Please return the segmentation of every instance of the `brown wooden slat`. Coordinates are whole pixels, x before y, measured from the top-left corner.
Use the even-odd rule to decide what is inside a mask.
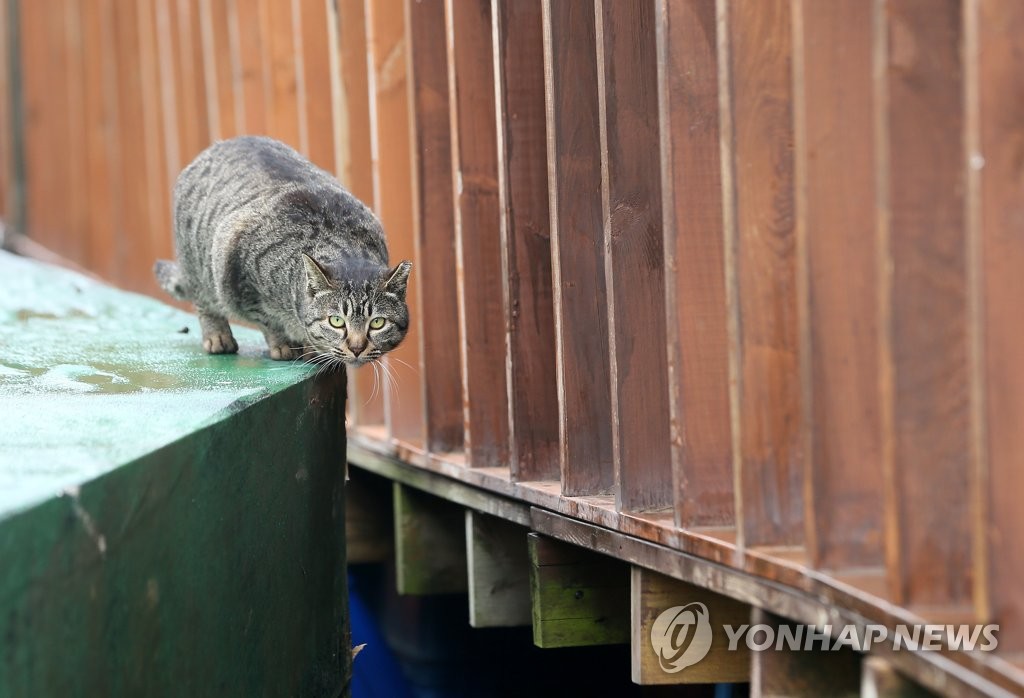
[[[89,267],[105,278],[113,278],[119,270],[115,250],[117,243],[115,235],[121,218],[120,196],[117,187],[118,177],[115,170],[118,150],[116,63],[115,58],[113,5],[108,1],[84,3],[82,7],[82,51],[84,111],[83,120],[86,126],[84,153],[87,169],[85,184],[88,200],[88,216],[85,233],[90,248]]]
[[[735,189],[735,266],[738,320],[739,446],[738,506],[742,506],[741,540],[747,545],[793,545],[803,539],[801,423],[801,397],[798,342],[797,249],[794,223],[792,86],[791,81],[791,20],[788,4],[740,0],[729,4],[728,17],[733,115],[733,185]]]
[[[266,77],[265,108],[267,121],[267,135],[274,137],[301,151],[304,145],[300,137],[300,109],[298,97],[299,79],[296,63],[296,47],[294,42],[293,5],[285,0],[260,0],[259,4],[264,68]]]
[[[162,12],[170,9],[165,2],[139,2],[139,61],[141,72],[139,96],[142,108],[142,143],[137,146],[143,151],[147,177],[147,195],[145,199],[146,227],[135,234],[146,238],[145,245],[129,263],[137,278],[130,287],[153,295],[162,294],[152,274],[152,259],[170,257],[173,252],[170,220],[171,216],[171,192],[178,169],[180,154],[178,96],[173,86],[176,72],[172,44],[174,20]],[[135,176],[138,171],[128,168],[126,176]]]
[[[327,7],[325,0],[293,0],[298,6],[300,17],[302,80],[305,107],[304,114],[307,146],[310,159],[318,166],[328,171],[335,171],[335,149],[332,122],[331,75]]]
[[[544,42],[552,248],[553,291],[555,314],[560,432],[560,461],[563,495],[572,496],[611,492],[614,484],[612,449],[606,289],[603,258],[603,217],[600,189],[600,146],[594,5],[590,4],[544,0]]]
[[[386,231],[392,264],[415,258],[413,236],[411,145],[403,0],[371,0],[365,5],[372,69],[370,89],[375,91],[372,132],[375,140],[375,208]],[[418,443],[423,440],[423,407],[420,383],[419,333],[425,331],[414,310],[419,306],[415,268],[408,287],[407,302],[412,310],[409,330],[402,344],[386,357],[389,374],[385,379],[385,418],[390,437]],[[351,132],[356,139],[361,135]]]
[[[263,134],[268,132],[269,124],[266,106],[270,89],[269,71],[265,61],[264,54],[269,51],[264,33],[264,24],[261,20],[262,3],[254,0],[234,0],[229,6],[233,11],[238,40],[238,65],[235,77],[236,90],[242,95],[241,106],[242,121],[239,132],[250,134]]]
[[[888,91],[887,120],[889,165],[887,269],[891,269],[891,287],[886,299],[890,316],[888,353],[893,422],[887,426],[892,445],[888,473],[893,494],[888,525],[894,527],[887,551],[889,569],[895,573],[895,595],[898,602],[939,607],[971,601],[970,573],[972,558],[969,527],[968,469],[970,465],[968,359],[964,217],[963,130],[960,3],[950,0],[890,0],[888,5],[887,58],[884,75]]]
[[[0,0],[0,12],[2,16],[0,23],[0,218],[7,226],[11,226],[12,210],[11,194],[13,167],[11,148],[12,136],[11,109],[11,98],[9,76],[10,67],[8,35],[11,31],[9,19],[10,15],[9,0]]]
[[[447,57],[444,0],[406,0],[409,41],[409,65],[412,94],[415,220],[420,252],[416,264],[421,299],[418,322],[426,329],[420,333],[423,368],[424,413],[427,449],[434,452],[454,451],[462,447],[464,433],[462,399],[456,261]]]
[[[618,481],[617,507],[623,510],[650,510],[673,504],[668,402],[662,219],[659,138],[654,2],[624,3],[611,0],[597,3],[598,56],[603,57],[602,105],[604,124],[603,193],[605,199],[605,267],[609,292],[609,324],[614,466]]]
[[[330,5],[330,20],[336,29],[337,42],[330,47],[335,54],[334,60],[341,73],[336,83],[339,94],[334,98],[339,107],[334,115],[335,139],[343,146],[336,150],[337,155],[336,170],[339,180],[360,200],[372,206],[374,199],[373,168],[369,134],[371,130],[370,119],[367,56],[367,26],[363,0],[340,0]],[[352,422],[362,425],[380,424],[384,423],[383,396],[378,379],[372,371],[352,370],[349,374],[349,409]]]
[[[800,1],[793,6],[803,30],[794,38],[800,47],[795,57],[802,94],[796,109],[804,127],[797,130],[798,224],[807,240],[809,303],[811,404],[808,414],[812,445],[807,469],[806,536],[813,563],[830,569],[882,565],[882,478],[881,424],[878,408],[879,395],[876,215],[872,69],[872,6],[859,0],[842,0],[826,3]]]
[[[499,211],[493,51],[490,0],[446,0],[446,18],[449,34],[450,98],[451,103],[456,237],[459,250],[459,282],[466,444],[470,465],[476,467],[507,465],[509,450],[509,428],[507,394],[505,325],[503,316],[502,265]]]
[[[728,337],[724,259],[716,11],[714,0],[658,1],[658,21],[662,23],[660,38],[659,76],[662,91],[663,179],[668,360],[675,506],[679,526],[733,525],[734,501],[729,393]]]
[[[180,105],[183,115],[179,118],[195,121],[194,131],[181,144],[182,167],[190,162],[212,142],[209,119],[209,108],[203,59],[202,22],[200,0],[179,1],[178,6],[181,54],[180,63],[183,72],[187,71],[186,90]]]
[[[499,104],[499,178],[506,306],[510,424],[510,458],[512,478],[516,480],[554,480],[559,478],[558,443],[558,411],[551,273],[550,220],[547,181],[547,151],[544,82],[542,9],[540,0],[497,0],[494,4],[498,54]]]
[[[63,116],[67,131],[67,149],[63,154],[64,166],[67,171],[68,188],[63,196],[66,208],[66,228],[60,232],[65,240],[62,246],[62,253],[67,254],[83,265],[89,265],[94,254],[88,243],[88,221],[90,204],[88,192],[89,171],[85,148],[88,130],[85,114],[84,65],[86,60],[83,43],[82,8],[78,0],[65,0],[62,9],[57,11],[64,23],[64,42],[67,97],[67,111]]]
[[[226,139],[238,134],[236,107],[235,81],[233,75],[235,57],[232,50],[237,38],[232,23],[233,15],[228,1],[199,0],[200,36],[208,118],[209,137],[211,141]]]
[[[1018,499],[1024,488],[1024,431],[1020,427],[1020,415],[1024,413],[1024,326],[1016,320],[1024,293],[1024,237],[1024,190],[1021,186],[1021,156],[1024,151],[1024,80],[1021,36],[1024,31],[1024,4],[1011,0],[977,3],[977,54],[979,158],[972,155],[969,165],[980,170],[980,201],[981,287],[985,307],[980,319],[984,328],[982,370],[985,383],[989,484],[980,506],[987,512],[989,601],[994,618],[1000,623],[999,650],[1009,653],[1024,653],[1024,548],[1024,511]]]

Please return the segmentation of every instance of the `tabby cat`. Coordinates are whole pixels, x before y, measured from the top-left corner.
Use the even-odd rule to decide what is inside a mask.
[[[199,155],[179,176],[174,191],[174,228],[177,262],[157,261],[154,271],[161,286],[174,297],[192,302],[198,311],[204,350],[213,354],[237,352],[237,345],[227,321],[229,317],[254,323],[262,329],[273,359],[284,360],[306,356],[323,362],[359,365],[376,360],[402,342],[410,323],[405,294],[412,263],[405,261],[390,269],[383,229],[374,214],[332,177],[285,144],[267,137],[244,136],[214,144]]]

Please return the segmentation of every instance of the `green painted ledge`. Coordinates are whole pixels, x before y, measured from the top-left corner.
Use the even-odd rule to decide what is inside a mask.
[[[237,696],[340,695],[349,670],[344,573],[344,373],[315,376],[307,366],[269,361],[258,331],[238,329],[239,356],[209,356],[201,353],[196,317],[147,298],[113,289],[76,274],[0,252],[0,698],[27,696]]]

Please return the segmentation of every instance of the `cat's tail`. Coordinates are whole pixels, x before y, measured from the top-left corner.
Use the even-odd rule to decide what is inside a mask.
[[[190,300],[187,286],[182,278],[180,266],[175,262],[164,260],[158,260],[154,266],[154,273],[157,280],[161,287],[168,293],[175,298],[181,300]]]

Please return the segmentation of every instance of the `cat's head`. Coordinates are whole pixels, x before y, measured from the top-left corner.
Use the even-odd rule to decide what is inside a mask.
[[[406,298],[407,284],[412,265],[407,260],[390,269],[374,270],[357,270],[351,273],[329,273],[322,265],[303,253],[306,301],[303,321],[311,348],[349,364],[358,366],[377,359],[400,344],[407,332],[409,320]]]

